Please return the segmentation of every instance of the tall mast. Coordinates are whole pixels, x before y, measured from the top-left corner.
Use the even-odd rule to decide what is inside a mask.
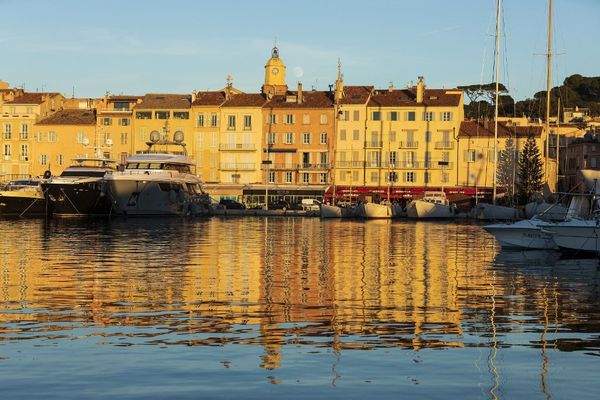
[[[547,85],[546,108],[546,113],[545,130],[546,134],[545,147],[545,179],[548,180],[549,149],[549,129],[550,125],[549,121],[550,115],[550,105],[551,83],[551,70],[552,48],[552,0],[549,0],[548,27],[548,39],[547,62]]]
[[[497,18],[496,35],[495,58],[495,109],[494,142],[494,152],[493,175],[493,204],[496,205],[497,186],[496,188],[497,172],[497,151],[498,129],[499,88],[499,52],[500,44],[501,22],[501,0],[498,0],[497,5]]]

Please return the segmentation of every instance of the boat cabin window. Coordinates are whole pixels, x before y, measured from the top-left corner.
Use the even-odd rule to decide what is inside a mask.
[[[102,170],[98,171],[72,170],[66,170],[61,173],[60,177],[74,177],[72,176],[79,177],[83,176],[90,177],[103,177],[106,173],[107,171]]]
[[[165,164],[164,167],[165,170],[173,170],[177,171],[181,173],[192,173],[190,172],[190,168],[188,165],[174,164]]]

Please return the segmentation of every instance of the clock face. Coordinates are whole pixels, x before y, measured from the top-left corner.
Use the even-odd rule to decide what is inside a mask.
[[[278,68],[273,68],[272,71],[273,74],[276,75],[277,75],[279,71]]]

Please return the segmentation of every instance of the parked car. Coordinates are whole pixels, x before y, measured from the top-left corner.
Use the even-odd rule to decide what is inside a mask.
[[[227,209],[246,209],[245,205],[239,202],[232,199],[221,199],[219,203],[219,204],[223,206]]]
[[[319,211],[320,209],[320,203],[318,200],[311,198],[306,198],[301,200],[301,209],[308,211]]]
[[[280,209],[285,210],[291,209],[291,204],[284,200],[278,200],[271,202],[268,204],[268,208],[272,210],[276,210]]]

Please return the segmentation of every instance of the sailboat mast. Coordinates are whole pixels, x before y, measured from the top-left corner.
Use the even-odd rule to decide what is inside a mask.
[[[497,176],[497,157],[498,125],[499,91],[499,54],[500,44],[501,22],[501,0],[498,0],[497,5],[497,18],[496,35],[495,58],[495,114],[494,121],[495,119],[494,132],[494,152],[493,175],[493,204],[496,205],[497,185],[496,186]]]
[[[549,151],[549,129],[550,125],[549,121],[550,115],[550,105],[551,83],[551,71],[552,49],[552,0],[549,0],[548,27],[548,39],[547,62],[547,85],[546,108],[546,113],[545,130],[546,134],[545,147],[545,179],[548,179]]]

